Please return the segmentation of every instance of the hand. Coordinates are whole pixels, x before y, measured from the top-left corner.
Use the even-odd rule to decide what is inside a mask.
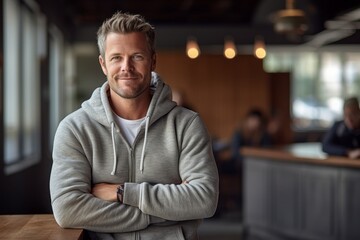
[[[356,149],[348,151],[348,157],[352,159],[355,159],[360,157],[360,149]]]
[[[98,183],[100,184],[95,184],[92,188],[92,192],[91,192],[94,196],[98,198],[106,201],[110,201],[117,202],[117,186],[118,188],[119,184],[114,184],[102,183]]]

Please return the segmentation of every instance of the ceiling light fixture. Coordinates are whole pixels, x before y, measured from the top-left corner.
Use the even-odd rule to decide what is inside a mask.
[[[224,44],[224,56],[229,59],[233,59],[237,54],[237,50],[234,42],[231,38],[226,38]]]
[[[260,59],[264,59],[266,57],[266,53],[265,44],[263,38],[259,36],[258,35],[255,39],[254,46],[254,56]]]
[[[193,59],[197,58],[200,54],[200,49],[198,44],[195,38],[191,37],[189,37],[186,46],[186,52],[188,57],[192,59]]]
[[[279,33],[283,33],[293,35],[301,35],[306,31],[308,30],[308,27],[305,15],[305,12],[299,9],[295,9],[294,6],[294,0],[286,0],[286,9],[281,10],[276,13],[273,20],[274,22],[274,27],[275,31]]]

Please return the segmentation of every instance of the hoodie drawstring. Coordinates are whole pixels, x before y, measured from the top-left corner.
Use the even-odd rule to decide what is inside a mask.
[[[148,132],[149,122],[150,117],[148,115],[146,116],[145,131],[144,142],[142,150],[140,165],[140,172],[143,173],[144,165],[145,150],[147,141],[147,136]]]
[[[114,122],[111,122],[111,132],[112,138],[113,152],[114,160],[113,171],[112,169],[111,175],[115,175],[116,171],[117,161],[116,151],[115,136],[114,130],[115,130]]]
[[[145,152],[147,141],[147,137],[150,117],[147,114],[145,121],[145,129],[144,142],[141,155],[140,166],[140,172],[143,173],[144,168],[144,164]],[[111,175],[115,175],[116,171],[117,161],[116,151],[115,134],[114,132],[115,130],[114,122],[112,122],[111,125],[111,134],[112,138],[113,152],[114,162],[113,169],[111,173]]]

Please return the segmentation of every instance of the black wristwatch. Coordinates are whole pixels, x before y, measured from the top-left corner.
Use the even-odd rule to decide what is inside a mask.
[[[123,203],[123,198],[124,188],[124,184],[120,184],[117,188],[117,198],[118,202]]]

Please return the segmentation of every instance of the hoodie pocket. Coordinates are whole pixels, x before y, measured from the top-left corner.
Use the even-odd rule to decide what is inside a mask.
[[[165,240],[186,240],[183,233],[181,226],[177,225],[173,226],[151,226],[146,229],[139,232],[140,240],[160,240],[158,239]]]

